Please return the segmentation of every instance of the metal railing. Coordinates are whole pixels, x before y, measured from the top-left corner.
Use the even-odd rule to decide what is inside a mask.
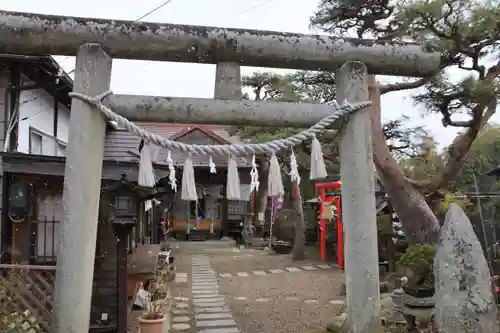
[[[30,234],[32,247],[30,255],[30,263],[34,264],[49,265],[55,265],[57,257],[57,252],[59,232],[58,228],[60,224],[60,221],[44,219],[46,220],[32,221],[30,228],[31,232]]]

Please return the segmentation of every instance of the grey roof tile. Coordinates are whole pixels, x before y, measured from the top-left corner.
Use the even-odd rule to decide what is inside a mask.
[[[210,144],[241,143],[239,136],[230,134],[227,126],[209,125],[200,126],[187,124],[142,123],[136,124],[151,132],[166,138],[174,137],[180,133],[184,135],[175,140],[186,143],[201,144]],[[138,148],[141,140],[133,134],[124,130],[114,130],[107,133],[105,143],[104,159],[120,162],[139,162],[139,153]],[[172,158],[176,166],[182,166],[187,156],[187,153],[172,151]],[[209,163],[209,157],[193,155],[192,160],[194,166],[199,166],[208,167]],[[166,165],[167,149],[161,148],[155,163],[162,165]],[[228,161],[228,157],[211,156],[216,166],[227,166]],[[238,158],[237,163],[238,167],[250,167],[250,158]],[[206,133],[213,134],[213,136],[207,136]]]

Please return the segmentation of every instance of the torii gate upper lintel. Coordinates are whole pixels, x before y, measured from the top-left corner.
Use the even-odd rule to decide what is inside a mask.
[[[108,54],[114,58],[160,61],[207,63],[234,62],[244,66],[334,71],[339,69],[345,62],[356,60],[364,63],[371,74],[421,77],[430,75],[439,70],[440,54],[428,46],[407,43],[334,37],[330,36],[227,28],[101,19],[0,11],[0,41],[0,53],[31,55],[51,55],[76,56],[78,47],[86,43],[99,43]]]

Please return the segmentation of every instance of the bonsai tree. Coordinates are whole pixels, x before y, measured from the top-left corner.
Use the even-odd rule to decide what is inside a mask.
[[[398,262],[401,265],[405,268],[408,280],[408,282],[404,287],[405,291],[418,297],[419,292],[424,291],[434,291],[434,284],[433,263],[436,252],[436,246],[432,244],[418,244],[409,246]]]

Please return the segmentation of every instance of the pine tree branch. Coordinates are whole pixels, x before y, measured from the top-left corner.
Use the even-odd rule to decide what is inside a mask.
[[[391,92],[417,88],[422,86],[428,82],[432,78],[430,77],[424,77],[426,78],[421,78],[415,81],[407,82],[402,82],[391,84],[380,85],[379,90],[381,95]]]
[[[448,158],[443,169],[438,173],[429,179],[421,182],[413,182],[411,183],[420,188],[426,193],[432,193],[446,185],[451,181],[456,178],[461,168],[467,154],[472,144],[477,137],[481,129],[485,126],[496,111],[497,103],[496,98],[485,103],[476,105],[472,111],[472,118],[469,125],[464,133],[458,135],[453,142],[448,148]],[[498,63],[490,68],[484,79],[492,81],[500,75],[500,60]]]

